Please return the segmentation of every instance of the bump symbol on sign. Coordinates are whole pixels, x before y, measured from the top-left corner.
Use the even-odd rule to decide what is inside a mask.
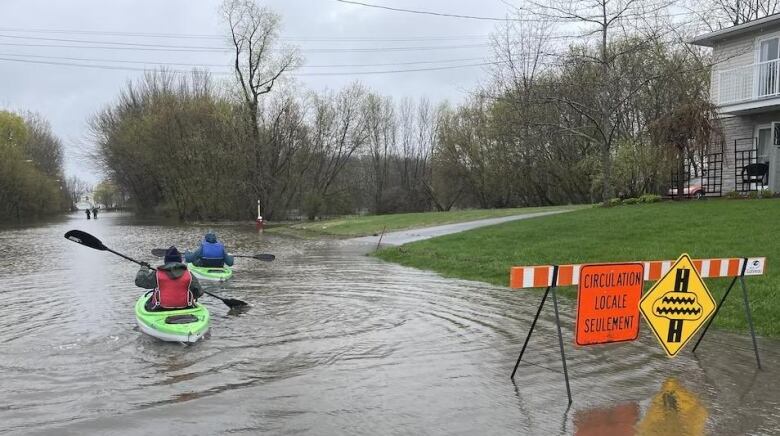
[[[667,318],[671,320],[675,319],[682,320],[698,320],[702,315],[702,307],[698,303],[695,295],[685,292],[686,293],[672,291],[666,293],[660,299],[656,300],[653,306],[653,310],[656,315]]]
[[[656,336],[670,357],[675,356],[714,312],[715,302],[689,257],[683,254],[662,277],[642,298],[639,305],[642,313]]]

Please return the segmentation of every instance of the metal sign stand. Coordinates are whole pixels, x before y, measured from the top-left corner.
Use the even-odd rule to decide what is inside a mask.
[[[747,268],[748,258],[743,258],[743,263],[740,275],[735,277],[732,281],[718,304],[712,317],[709,319],[695,345],[692,351],[695,352],[710,326],[719,312],[730,292],[737,280],[739,280],[743,293],[743,297],[746,316],[749,326],[758,369],[761,369],[761,366],[754,327],[748,299],[746,286],[744,278],[746,269]]]
[[[563,370],[569,403],[570,406],[572,402],[572,397],[570,387],[566,361],[562,337],[562,333],[557,300],[556,289],[558,277],[558,266],[553,264],[551,286],[547,287],[539,306],[524,343],[520,354],[515,365],[510,378],[513,379],[526,349],[548,295],[552,290],[552,296],[554,307],[555,317]]]

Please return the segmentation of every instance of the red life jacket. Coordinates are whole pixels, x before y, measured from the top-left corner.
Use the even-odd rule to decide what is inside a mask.
[[[158,286],[155,291],[154,302],[162,308],[167,309],[189,308],[193,303],[193,297],[189,288],[193,278],[188,270],[184,271],[182,276],[175,278],[170,277],[166,271],[161,270],[157,270],[156,275]]]

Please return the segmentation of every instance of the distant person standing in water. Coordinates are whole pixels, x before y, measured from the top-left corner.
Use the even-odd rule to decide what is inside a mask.
[[[94,219],[97,219],[98,217],[98,208],[96,207],[95,206],[92,210],[92,214]]]
[[[91,218],[91,213],[89,208],[88,208],[84,211],[86,211],[86,216],[88,220]]]

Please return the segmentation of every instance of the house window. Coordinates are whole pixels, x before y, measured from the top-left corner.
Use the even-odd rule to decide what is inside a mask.
[[[770,147],[772,143],[772,130],[769,126],[765,128],[759,128],[758,131],[757,151],[756,156],[756,161],[760,163],[767,162],[769,161],[769,157]]]
[[[775,122],[771,125],[773,125],[774,132],[773,139],[773,145],[778,146],[780,146],[780,122]]]
[[[778,59],[779,55],[778,51],[780,44],[778,38],[773,38],[760,41],[760,55],[759,62],[765,62]]]
[[[778,87],[780,75],[780,70],[778,70],[778,58],[780,58],[780,41],[777,37],[760,41],[759,50],[759,55],[757,93],[759,97],[773,95],[778,93]]]

